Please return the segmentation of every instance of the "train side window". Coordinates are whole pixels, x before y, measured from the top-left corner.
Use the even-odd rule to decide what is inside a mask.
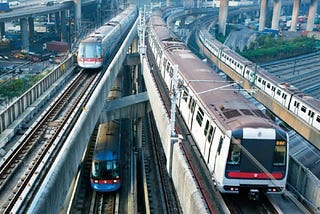
[[[308,116],[312,118],[314,117],[314,112],[310,110],[309,109]]]
[[[316,119],[316,121],[320,123],[320,116],[318,115]]]
[[[188,92],[187,91],[183,91],[183,96],[182,98],[186,103],[188,99]]]
[[[294,104],[294,106],[298,108],[299,106],[299,102],[295,101]]]
[[[232,143],[231,142],[229,151],[228,155],[227,164],[232,165],[238,165],[240,162],[240,154],[241,154],[239,145],[238,144],[234,144]]]
[[[223,142],[223,138],[221,135],[219,142],[219,144],[217,150],[218,155],[220,155],[221,150]]]
[[[207,136],[209,126],[209,122],[207,119],[204,131],[204,135]]]
[[[191,98],[188,106],[192,114],[194,112],[195,108],[195,104],[196,104],[194,99]]]
[[[274,93],[275,92],[276,88],[273,86],[272,85],[271,89]],[[278,95],[280,95],[279,93]]]
[[[167,72],[169,72],[170,67],[170,63],[168,63],[166,69]]]
[[[306,112],[306,108],[307,107],[303,106],[301,107],[301,111],[305,113]]]
[[[276,166],[284,166],[286,161],[286,143],[283,141],[276,141],[275,149],[274,152],[273,165]]]
[[[249,70],[246,70],[246,74],[248,75],[249,74]]]
[[[210,126],[207,138],[207,139],[210,143],[212,138],[213,132],[213,128],[210,124]]]
[[[167,62],[167,60],[168,59],[164,58],[163,63],[163,67],[165,67]]]
[[[258,80],[259,83],[261,83],[261,77],[259,77]]]
[[[267,88],[271,89],[270,88],[270,83],[267,83]]]
[[[170,67],[169,75],[172,79],[173,75],[173,69],[174,68]]]
[[[281,92],[281,90],[279,88],[277,91],[277,95],[280,96]]]
[[[266,83],[265,79],[264,81],[263,79],[262,84],[265,85]]]
[[[189,101],[188,108],[191,109],[192,102],[193,98],[191,97]]]
[[[203,110],[199,107],[198,110],[197,114],[196,119],[199,125],[202,126],[202,125],[204,114]]]
[[[284,94],[283,92],[282,97],[284,99],[288,98],[287,97],[287,94]]]

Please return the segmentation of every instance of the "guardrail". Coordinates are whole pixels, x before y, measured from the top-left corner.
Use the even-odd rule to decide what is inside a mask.
[[[48,93],[47,92],[59,78],[67,74],[68,69],[72,67],[74,63],[74,58],[72,54],[69,54],[67,58],[58,66],[54,68],[51,72],[23,94],[16,100],[12,103],[4,110],[0,114],[0,148],[6,144],[15,134],[19,129],[23,128],[24,125],[32,119],[32,118],[43,105],[50,99],[52,95],[58,88],[53,88],[53,90]],[[1,136],[6,129],[10,129],[10,133],[7,133],[6,136]],[[30,112],[26,111],[28,107],[34,107]],[[57,87],[56,85],[53,87]]]

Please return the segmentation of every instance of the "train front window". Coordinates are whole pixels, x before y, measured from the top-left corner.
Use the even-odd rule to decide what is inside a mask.
[[[107,179],[105,180],[119,178],[119,165],[118,161],[94,161],[92,164],[92,179]]]
[[[84,57],[89,58],[94,58],[101,57],[101,46],[96,44],[97,43],[86,43],[83,49],[83,50],[82,54],[83,52]]]
[[[230,165],[239,165],[240,163],[240,157],[241,153],[240,146],[237,144],[232,143],[231,142],[229,151],[228,155],[227,164]]]
[[[275,149],[274,152],[274,156],[273,165],[276,166],[284,166],[286,161],[286,142],[284,141],[276,141]]]

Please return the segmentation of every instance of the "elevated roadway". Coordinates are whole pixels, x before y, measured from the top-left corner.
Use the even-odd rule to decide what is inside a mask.
[[[46,15],[50,13],[53,13],[58,12],[64,10],[73,9],[74,5],[73,1],[67,1],[60,4],[55,4],[51,6],[42,5],[40,4],[22,7],[16,8],[9,12],[4,13],[0,13],[0,22],[6,22],[21,18],[34,17],[42,15]]]

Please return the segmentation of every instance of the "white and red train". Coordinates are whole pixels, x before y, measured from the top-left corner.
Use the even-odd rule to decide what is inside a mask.
[[[290,84],[282,82],[268,73],[265,69],[259,67],[255,67],[254,64],[226,46],[225,46],[215,39],[209,33],[207,29],[201,29],[199,35],[200,40],[205,47],[219,60],[220,60],[230,67],[240,75],[249,81],[261,90],[263,91],[298,117],[317,130],[320,131],[320,104],[319,100],[305,94]]]
[[[89,35],[84,39],[80,42],[77,55],[77,62],[80,67],[85,68],[92,69],[96,69],[101,68],[103,64],[106,60],[111,54],[116,46],[120,43],[122,38],[126,35],[128,31],[135,21],[137,19],[138,13],[137,7],[134,5],[130,5],[128,8],[109,21]]]
[[[195,55],[169,31],[160,13],[154,12],[150,18],[148,41],[160,72],[169,90],[171,91],[174,66],[178,65],[178,77],[184,86],[177,102],[177,107],[197,144],[199,150],[216,184],[217,189],[223,193],[238,193],[243,191],[248,192],[250,198],[258,198],[259,192],[274,193],[282,193],[285,189],[287,177],[289,156],[288,135],[254,105],[249,101],[230,84],[225,81],[206,64]]]

